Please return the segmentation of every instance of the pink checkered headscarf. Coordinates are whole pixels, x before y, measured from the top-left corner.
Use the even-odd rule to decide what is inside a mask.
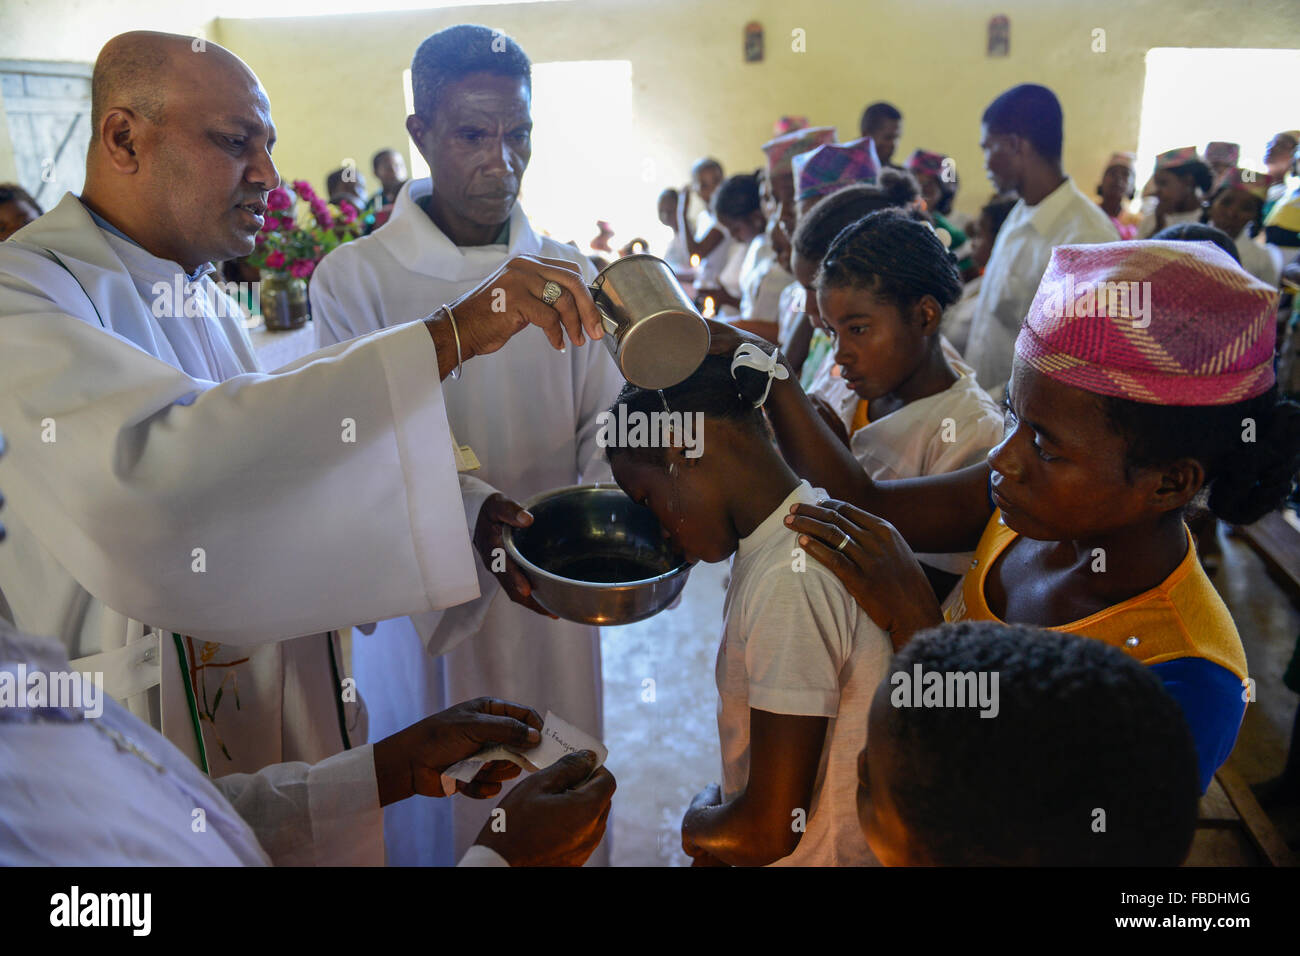
[[[769,175],[791,172],[793,156],[809,151],[827,143],[834,142],[836,130],[832,127],[807,127],[779,136],[763,144],[762,148],[767,158]]]
[[[1130,241],[1104,244],[1057,246],[1016,341],[1016,357],[1047,377],[1084,390],[1150,404],[1185,406],[1233,404],[1262,394],[1274,384],[1273,357],[1276,334],[1277,291],[1245,272],[1224,252],[1211,242]]]
[[[796,198],[798,202],[821,198],[846,186],[861,183],[874,183],[880,171],[880,164],[873,140],[869,137],[863,137],[846,144],[828,143],[793,157],[792,168],[796,184]]]

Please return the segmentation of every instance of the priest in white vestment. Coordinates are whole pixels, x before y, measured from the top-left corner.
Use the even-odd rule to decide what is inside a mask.
[[[562,323],[574,342],[578,313],[589,330],[598,320],[575,272],[532,261],[513,261],[495,281],[513,291],[521,308],[513,317],[492,314],[485,293],[456,302],[460,324],[445,314],[321,351],[272,374],[259,370],[236,307],[213,285],[211,260],[249,253],[278,174],[269,156],[275,138],[266,97],[253,73],[227,50],[182,37],[137,33],[111,40],[97,61],[87,186],[0,245],[0,423],[15,450],[1,465],[10,540],[0,552],[0,611],[22,630],[55,636],[78,670],[103,672],[107,692],[197,761],[206,749],[214,774],[297,760],[313,762],[343,749],[340,713],[324,632],[397,614],[431,612],[478,597],[478,583],[439,379],[466,359],[496,350],[526,323],[543,324],[558,345]],[[371,747],[357,746],[331,765],[290,764],[293,785],[311,796],[351,779],[374,797],[376,769]],[[378,804],[350,826],[360,862],[381,862]],[[186,686],[203,665],[229,662],[241,681],[212,678],[209,698],[189,703]],[[549,307],[524,290],[561,283],[566,297]],[[355,421],[356,442],[345,441],[344,418]],[[358,567],[356,548],[374,556]]]
[[[530,153],[529,62],[517,45],[485,28],[459,26],[428,38],[411,65],[416,112],[407,126],[433,171],[433,178],[409,182],[399,193],[392,216],[382,228],[327,255],[312,277],[311,306],[321,346],[422,318],[434,302],[449,301],[475,287],[513,255],[572,261],[589,281],[595,270],[576,249],[535,233],[516,198]],[[603,732],[599,628],[543,617],[499,589],[480,560],[481,600],[439,615],[382,621],[372,634],[354,634],[353,667],[376,735],[383,735],[459,700],[490,692],[560,716],[597,737]],[[481,465],[464,497],[474,527],[475,506],[495,491],[520,504],[539,492],[584,482],[611,479],[603,451],[597,444],[597,417],[611,405],[624,381],[604,346],[554,352],[539,331],[526,330],[497,353],[475,362],[457,382],[444,382],[443,395],[455,440],[470,446]],[[467,801],[433,803],[418,798],[385,814],[390,864],[451,863],[450,826],[457,855],[471,843],[492,807]],[[357,553],[358,562],[373,561],[373,554]],[[607,861],[606,847],[592,860]]]

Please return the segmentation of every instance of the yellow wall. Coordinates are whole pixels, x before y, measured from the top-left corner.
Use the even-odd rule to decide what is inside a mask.
[[[326,172],[352,157],[366,170],[370,153],[383,146],[405,144],[400,76],[422,38],[447,25],[468,20],[502,28],[517,38],[533,60],[628,59],[633,63],[636,121],[657,150],[652,155],[663,186],[681,181],[694,157],[716,154],[730,171],[756,167],[776,116],[796,112],[855,137],[860,110],[871,99],[888,99],[906,114],[902,153],[919,145],[954,155],[964,184],[958,207],[972,212],[987,195],[978,143],[979,116],[993,95],[1020,81],[1042,82],[1058,92],[1066,114],[1065,165],[1088,190],[1110,151],[1136,148],[1146,52],[1151,46],[1300,47],[1300,4],[1293,0],[1091,0],[997,0],[846,0],[560,0],[443,11],[274,20],[218,20],[207,24],[207,36],[231,48],[258,72],[270,96],[281,139],[275,155],[283,173],[321,183]],[[165,2],[92,4],[83,0],[7,0],[0,16],[0,58],[87,59],[115,31],[142,25],[191,30],[202,28],[201,13],[219,6],[210,0],[175,14]],[[1011,56],[992,60],[984,55],[986,21],[999,12],[1011,18]],[[742,28],[757,19],[766,29],[767,58],[761,65],[741,62]],[[1278,128],[1300,125],[1294,98],[1277,89]],[[791,51],[791,31],[806,30],[806,53]],[[1093,29],[1105,29],[1107,53],[1093,53]],[[600,149],[600,117],[592,116],[592,149]],[[1233,76],[1244,96],[1257,96],[1247,77]],[[576,90],[574,110],[584,109]]]

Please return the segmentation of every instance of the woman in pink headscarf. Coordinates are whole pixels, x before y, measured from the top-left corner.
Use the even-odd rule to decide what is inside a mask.
[[[1231,752],[1248,698],[1246,660],[1234,623],[1198,561],[1183,514],[1206,491],[1209,510],[1232,523],[1252,523],[1282,502],[1300,465],[1300,405],[1279,400],[1273,369],[1277,295],[1212,243],[1147,241],[1057,247],[1020,332],[1006,405],[1006,436],[983,463],[949,474],[892,482],[873,481],[849,455],[823,454],[800,474],[841,501],[798,507],[789,522],[810,554],[835,571],[865,610],[901,647],[916,631],[947,621],[988,620],[1037,626],[1105,641],[1145,664],[1180,704],[1198,750],[1202,789]],[[783,451],[791,458],[824,427],[794,387],[778,382],[766,406]],[[974,547],[976,553],[958,589],[941,610],[912,552],[957,551]]]

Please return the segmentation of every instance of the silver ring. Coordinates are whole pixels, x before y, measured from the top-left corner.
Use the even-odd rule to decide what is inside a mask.
[[[544,303],[549,306],[553,306],[563,294],[563,287],[558,283],[552,280],[548,280],[545,284],[541,298]]]
[[[844,551],[847,546],[850,542],[850,538],[847,534],[842,532],[842,540],[837,547],[836,551]]]

